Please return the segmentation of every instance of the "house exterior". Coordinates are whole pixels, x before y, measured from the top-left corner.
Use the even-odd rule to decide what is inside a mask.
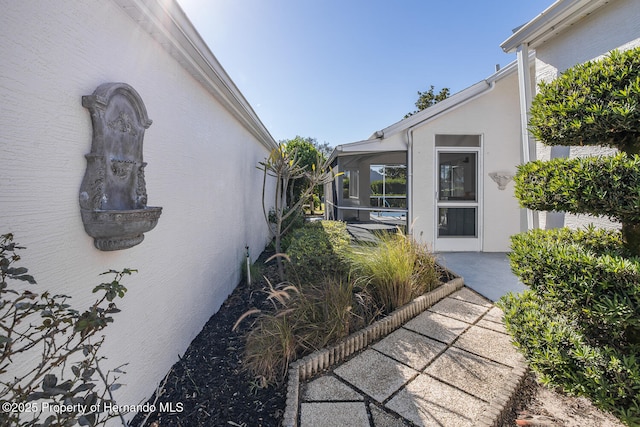
[[[636,0],[558,0],[534,19],[518,28],[501,46],[506,53],[517,53],[517,60],[488,78],[410,117],[374,133],[369,139],[336,147],[332,157],[334,167],[343,174],[326,189],[327,217],[369,223],[405,225],[415,238],[431,245],[435,251],[509,251],[509,236],[533,228],[577,227],[592,224],[601,227],[618,228],[618,224],[603,218],[554,212],[541,213],[520,209],[513,195],[513,184],[510,180],[519,164],[538,159],[610,154],[613,150],[605,147],[547,147],[533,140],[528,131],[528,111],[538,82],[552,80],[572,65],[599,58],[614,49],[627,49],[640,46],[640,3]],[[406,188],[402,196],[381,194],[378,183],[372,186],[372,180],[380,181],[379,173],[388,169],[406,168]]]
[[[43,1],[0,1],[0,58],[0,234],[11,232],[25,248],[21,262],[39,282],[32,289],[70,295],[72,306],[84,310],[96,301],[92,289],[104,279],[99,274],[110,269],[135,268],[139,272],[123,280],[129,292],[117,305],[122,311],[106,330],[104,370],[128,363],[115,397],[119,405],[136,405],[150,397],[163,377],[240,280],[247,245],[252,259],[260,255],[270,237],[261,208],[262,174],[256,167],[277,144],[174,0]],[[91,96],[100,85],[111,82],[125,83],[137,91],[152,122],[144,132],[144,178],[149,206],[163,208],[155,228],[145,233],[143,242],[122,250],[100,250],[94,246],[94,238],[85,232],[81,210],[81,186],[92,148],[93,123],[89,109],[83,106],[83,96]],[[123,159],[113,173],[125,173],[132,161]],[[125,118],[119,124],[130,131]]]
[[[530,140],[525,125],[528,119],[528,110],[538,82],[552,80],[565,70],[575,65],[599,58],[615,49],[624,50],[640,46],[640,2],[633,0],[559,0],[529,22],[522,26],[500,45],[505,52],[517,54],[518,72],[521,83],[519,87],[520,99],[520,112],[524,130],[522,138],[529,150],[531,159],[545,160],[558,157],[576,157],[588,155],[610,155],[614,150],[604,147],[548,147]],[[579,215],[549,212],[539,214],[539,226],[543,228],[552,228],[566,226],[577,227],[592,223],[601,227],[616,227],[620,226],[604,218],[597,218],[586,215]],[[523,84],[533,78],[535,85]],[[538,225],[533,222],[529,226]]]
[[[520,131],[517,65],[512,63],[484,80],[424,110],[374,133],[369,139],[336,147],[331,157],[334,168],[343,173],[325,191],[327,217],[369,223],[386,223],[408,225],[409,231],[415,238],[432,246],[435,251],[472,251],[503,252],[509,249],[509,236],[527,228],[526,217],[514,196],[512,178],[523,159],[522,147],[519,143]],[[377,190],[372,194],[371,177],[379,181],[381,171],[399,169],[406,168],[406,192],[400,203]]]

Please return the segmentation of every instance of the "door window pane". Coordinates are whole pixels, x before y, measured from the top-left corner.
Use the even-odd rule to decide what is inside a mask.
[[[439,153],[439,185],[438,200],[443,201],[477,201],[477,153]]]
[[[438,208],[438,236],[441,237],[446,236],[450,237],[454,236],[475,237],[477,236],[476,229],[476,208]]]

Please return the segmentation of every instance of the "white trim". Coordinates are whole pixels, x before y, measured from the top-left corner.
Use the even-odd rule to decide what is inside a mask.
[[[489,92],[495,87],[495,83],[505,77],[517,72],[517,62],[513,61],[489,77],[441,101],[430,107],[374,133],[369,139],[336,146],[330,157],[330,162],[344,153],[353,154],[362,154],[366,153],[409,150],[410,142],[409,135],[415,127],[425,124],[439,117],[443,114],[448,113]],[[407,132],[407,142],[401,146],[399,144],[391,145],[385,138],[400,132]]]
[[[483,170],[484,134],[477,134],[480,138],[480,147],[454,147],[436,146],[435,139],[438,135],[434,135],[434,187],[433,191],[434,197],[434,206],[433,237],[434,251],[439,252],[456,252],[460,251],[479,252],[483,251],[484,217],[484,204],[483,191],[484,185]],[[439,153],[476,153],[476,171],[477,201],[472,203],[466,202],[444,202],[449,207],[476,208],[476,237],[439,237],[438,234],[440,200],[438,200],[439,184]]]
[[[614,0],[558,0],[533,19],[516,30],[512,36],[511,36],[500,45],[503,50],[508,53],[514,53],[521,45],[526,44],[531,48],[535,48],[545,42],[576,22],[585,17],[600,7]]]
[[[278,147],[276,142],[247,101],[223,68],[175,0],[112,0],[144,30],[148,33],[212,95],[253,135],[269,150]]]

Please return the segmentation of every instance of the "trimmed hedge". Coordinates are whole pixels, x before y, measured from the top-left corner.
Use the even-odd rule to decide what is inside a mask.
[[[640,394],[640,360],[636,357],[640,352],[640,259],[629,257],[623,246],[620,232],[590,228],[585,230],[535,230],[512,237],[512,251],[510,258],[512,269],[531,290],[517,296],[509,294],[498,302],[505,312],[505,323],[517,346],[523,351],[533,370],[541,374],[543,382],[560,387],[570,393],[588,396],[597,406],[613,412],[623,421],[630,425],[640,424],[640,405],[636,397]]]
[[[593,342],[615,346],[624,346],[630,343],[640,344],[640,263],[638,259],[627,258],[621,248],[621,237],[619,232],[592,229],[579,231],[561,229],[557,230],[536,230],[512,237],[513,251],[510,255],[513,270],[523,282],[556,306],[558,311],[575,313],[575,319],[580,322],[580,327],[593,338]]]
[[[559,387],[569,394],[586,396],[602,409],[611,412],[629,426],[640,426],[640,408],[637,396],[640,394],[640,361],[637,356],[640,346],[629,346],[622,350],[617,348],[605,345],[593,345],[581,329],[579,323],[573,316],[574,312],[561,312],[551,303],[534,291],[527,291],[517,296],[511,294],[501,299],[499,303],[505,314],[505,324],[516,345],[524,354],[533,370],[537,372],[542,383],[554,387]]]
[[[383,183],[384,185],[386,195],[406,195],[406,179],[402,178],[389,178],[384,181],[382,180],[375,180],[370,182],[371,190],[371,195],[383,195]]]
[[[640,222],[640,155],[628,156],[622,153],[615,156],[605,157],[592,157],[568,159],[560,158],[547,161],[535,161],[519,166],[515,181],[515,194],[523,207],[539,211],[563,211],[573,213],[587,213],[597,215],[605,215],[621,221]]]
[[[326,276],[341,276],[347,274],[348,268],[345,256],[350,247],[351,239],[344,222],[323,220],[307,223],[291,235],[291,242],[286,252],[291,261],[287,267],[288,276],[297,283],[303,284],[307,282],[316,283]]]
[[[542,82],[531,106],[529,128],[536,139],[548,145],[605,145],[618,148],[629,153],[640,153],[640,130],[638,126],[640,119],[640,47],[622,52],[614,51],[602,59],[577,65],[563,72],[561,76],[549,83]]]

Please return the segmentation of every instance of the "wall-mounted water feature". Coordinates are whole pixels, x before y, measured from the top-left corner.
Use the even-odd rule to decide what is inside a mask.
[[[162,207],[148,207],[144,169],[146,164],[143,160],[143,144],[144,132],[152,123],[147,114],[146,109],[138,93],[126,83],[106,83],[101,85],[90,95],[82,97],[82,105],[90,111],[93,128],[91,152],[85,156],[87,160],[87,167],[80,191],[80,200],[81,214],[86,232],[93,237],[96,248],[105,251],[126,249],[141,243],[144,238],[144,233],[153,229],[157,223],[162,211]]]

